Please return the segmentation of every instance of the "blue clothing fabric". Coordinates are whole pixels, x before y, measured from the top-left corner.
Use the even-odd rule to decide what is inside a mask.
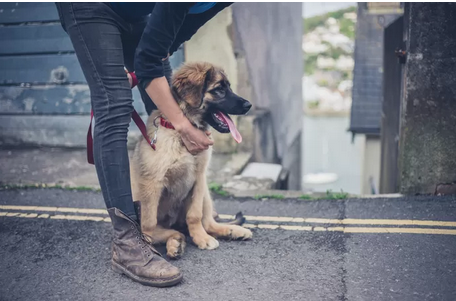
[[[135,3],[127,2],[110,2],[109,5],[116,13],[129,22],[133,22],[151,13],[153,10],[156,4],[155,2],[133,2]]]
[[[199,14],[204,12],[210,9],[214,6],[215,6],[216,2],[198,2],[189,9],[189,14]]]
[[[151,13],[155,6],[156,2],[109,2],[110,5],[114,10],[117,13],[127,20],[132,21],[136,20]],[[198,2],[189,8],[189,14],[199,14],[205,12],[215,6],[217,2]]]
[[[144,31],[137,47],[134,62],[134,70],[139,81],[139,85],[145,88],[153,78],[164,77],[163,60],[174,53],[180,45],[191,38],[197,31],[202,26],[219,12],[233,3],[227,2],[212,3],[180,2],[132,3],[121,2],[123,3],[106,3],[111,9],[115,13],[123,19],[131,24],[135,24],[144,20],[147,22]]]

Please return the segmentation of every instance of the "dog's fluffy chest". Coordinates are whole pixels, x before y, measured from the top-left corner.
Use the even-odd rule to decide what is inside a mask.
[[[160,200],[158,211],[158,222],[164,226],[171,227],[179,220],[180,215],[184,214],[185,202],[189,201],[192,196],[192,191],[201,171],[205,168],[199,164],[205,164],[200,156],[193,156],[188,153],[178,157],[169,167],[166,173],[164,181],[164,188]],[[204,171],[202,176],[205,176]]]
[[[163,189],[159,202],[157,219],[160,224],[167,227],[174,225],[185,206],[185,201],[191,198],[193,188],[199,177],[205,177],[205,171],[211,154],[211,150],[205,151],[195,156],[189,153],[179,140],[175,139],[171,135],[166,137],[162,131],[162,136],[160,137],[156,146],[156,151],[151,150],[149,145],[145,144],[149,149],[145,148],[142,150],[149,150],[143,154],[141,162],[148,161],[147,176],[151,182],[161,182]]]

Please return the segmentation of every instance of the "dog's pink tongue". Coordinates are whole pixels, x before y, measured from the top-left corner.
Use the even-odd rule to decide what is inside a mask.
[[[240,134],[231,118],[219,111],[218,114],[219,112],[220,117],[222,117],[227,124],[229,128],[231,134],[234,139],[237,143],[241,143],[242,142],[242,138],[241,134]]]

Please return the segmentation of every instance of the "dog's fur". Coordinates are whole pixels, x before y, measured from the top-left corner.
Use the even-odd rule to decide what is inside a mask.
[[[156,146],[155,152],[145,139],[141,139],[136,146],[131,162],[131,182],[134,201],[140,201],[141,230],[153,243],[166,243],[167,255],[171,258],[177,258],[183,253],[185,246],[185,236],[174,229],[187,226],[193,242],[201,249],[216,249],[220,243],[214,238],[221,237],[232,239],[248,239],[252,237],[252,231],[237,225],[222,224],[215,221],[213,214],[213,204],[206,180],[206,171],[211,157],[212,147],[194,156],[188,152],[177,131],[160,126],[159,111],[154,111],[147,121],[148,136],[152,139],[157,128],[154,124],[154,120],[158,127]],[[193,63],[181,67],[174,75],[171,86],[173,94],[181,109],[193,125],[205,131],[209,130],[209,124],[220,132],[227,132],[227,128],[220,128],[215,121],[211,119],[211,113],[215,110],[222,111],[227,114],[245,114],[252,105],[232,92],[223,70],[208,63]]]

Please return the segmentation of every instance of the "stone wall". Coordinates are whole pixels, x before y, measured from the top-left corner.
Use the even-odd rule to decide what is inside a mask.
[[[452,3],[407,3],[405,9],[405,35],[407,55],[407,61],[405,67],[405,77],[401,119],[400,156],[400,185],[402,193],[433,193],[438,183],[450,183],[456,181],[456,37],[456,6]]]

